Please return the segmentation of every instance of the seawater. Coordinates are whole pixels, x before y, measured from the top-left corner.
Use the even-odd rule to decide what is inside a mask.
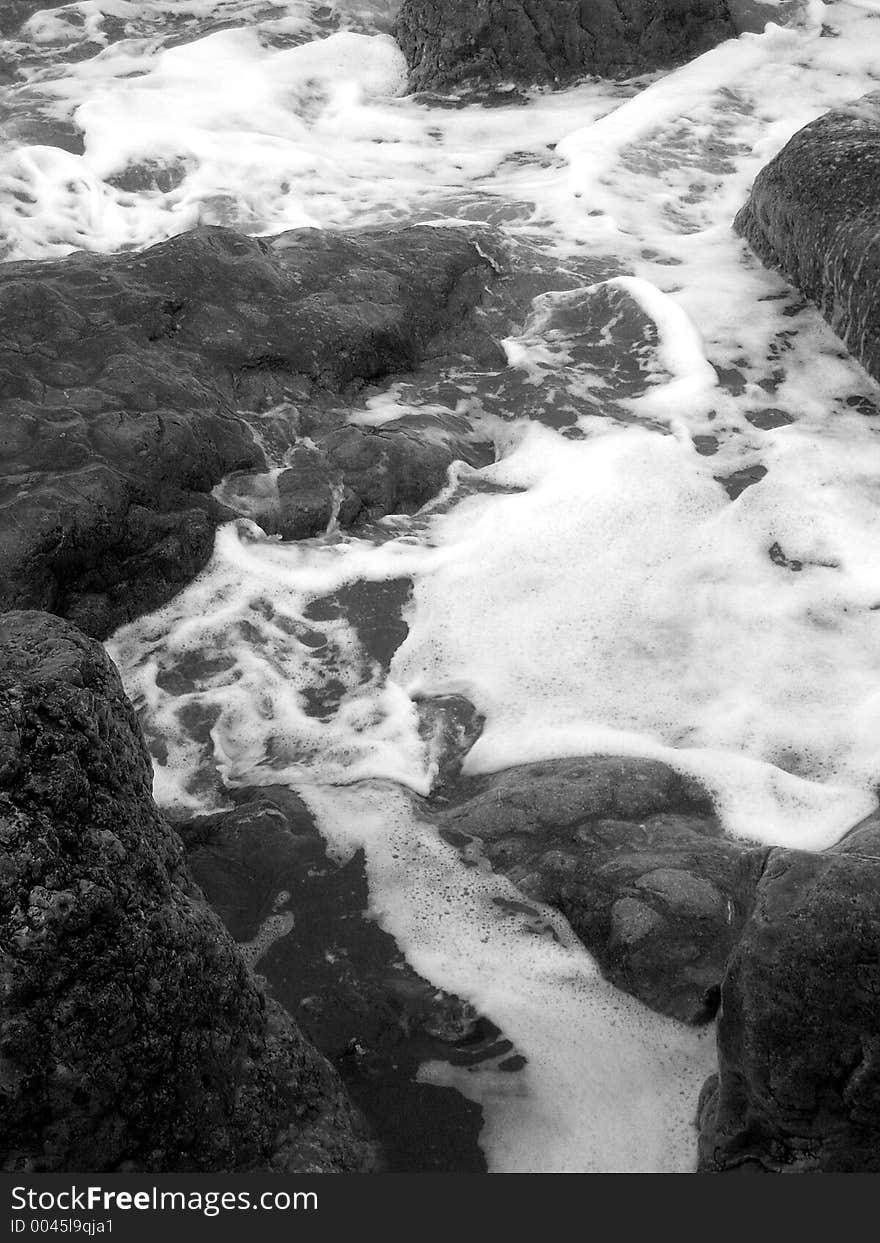
[[[780,275],[764,269],[730,227],[756,173],[804,123],[880,85],[880,10],[875,2],[804,0],[752,9],[750,30],[672,73],[444,107],[406,96],[406,67],[391,34],[396,3],[247,0],[88,0],[36,13],[6,50],[6,83],[0,90],[0,235],[6,260],[139,248],[206,222],[264,235],[295,227],[341,228],[418,222],[490,227],[513,275],[485,307],[508,364],[491,372],[420,373],[367,389],[344,416],[368,426],[405,426],[436,437],[469,431],[492,444],[494,461],[481,469],[457,463],[442,494],[416,516],[394,515],[362,531],[284,545],[244,519],[221,528],[209,568],[168,606],[117,633],[109,643],[154,749],[157,799],[173,812],[222,808],[232,786],[287,782],[306,798],[338,859],[365,849],[373,913],[430,982],[466,997],[502,1028],[528,1062],[519,1074],[425,1065],[423,1079],[455,1086],[484,1105],[483,1145],[491,1170],[691,1170],[695,1161],[695,1098],[714,1061],[712,1036],[658,1017],[608,986],[561,918],[548,914],[556,938],[542,937],[510,908],[511,884],[462,862],[419,811],[442,761],[424,709],[439,695],[465,695],[487,722],[464,764],[471,774],[547,757],[605,753],[659,757],[710,788],[728,832],[753,841],[821,850],[876,805],[880,727],[880,392],[819,316]],[[406,636],[387,660],[375,656],[340,601],[352,584],[397,584]]]

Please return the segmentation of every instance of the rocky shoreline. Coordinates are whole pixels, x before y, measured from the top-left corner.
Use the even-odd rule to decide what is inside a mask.
[[[470,314],[494,272],[493,260],[461,229],[418,228],[337,233],[303,230],[255,240],[221,227],[204,226],[132,255],[100,256],[81,251],[57,262],[13,263],[0,266],[0,315],[7,326],[0,348],[0,399],[3,403],[4,460],[0,489],[0,608],[43,608],[68,618],[89,634],[103,639],[120,625],[166,601],[207,564],[217,523],[243,512],[295,539],[317,534],[335,516],[343,527],[419,506],[440,487],[457,447],[418,443],[411,436],[345,426],[344,399],[367,381],[411,368],[428,355],[458,358],[497,352]],[[294,451],[268,491],[258,483],[287,450]],[[210,490],[232,474],[226,495],[238,508],[218,502]]]
[[[99,639],[168,600],[208,563],[217,524],[241,516],[286,541],[363,526],[390,513],[412,513],[441,490],[452,461],[482,462],[488,449],[471,427],[442,443],[401,428],[350,425],[345,408],[365,385],[421,366],[503,369],[506,357],[481,316],[481,301],[507,260],[488,227],[289,231],[266,239],[205,225],[140,252],[0,265],[2,464],[0,486],[0,958],[4,997],[0,1035],[0,1167],[17,1170],[364,1172],[386,1169],[483,1170],[479,1108],[452,1090],[416,1083],[418,1065],[429,1058],[518,1069],[516,1048],[466,1003],[433,989],[406,965],[392,939],[361,916],[368,900],[362,859],[333,864],[305,805],[288,789],[235,792],[227,811],[171,825],[153,802],[151,764],[134,710]],[[538,921],[545,906],[561,913],[610,981],[656,1011],[693,1025],[717,1020],[718,1068],[698,1102],[700,1171],[827,1172],[880,1170],[880,828],[874,815],[825,853],[769,848],[724,836],[709,793],[656,761],[602,755],[544,762],[471,779],[450,750],[435,791],[418,809],[467,860],[509,876]],[[880,107],[875,94],[805,126],[761,174],[734,225],[764,262],[782,267],[872,375],[880,379],[877,186],[880,175]],[[568,82],[586,73],[631,74],[681,62],[732,34],[726,3],[597,5],[595,22],[568,0],[476,5],[466,19],[444,0],[406,0],[396,25],[415,91]],[[480,733],[464,702],[466,746]]]
[[[4,996],[2,1126],[5,1169],[362,1171],[387,1168],[481,1169],[478,1108],[451,1091],[417,1084],[418,1064],[433,1056],[464,1066],[492,1058],[519,1067],[514,1048],[470,1007],[433,989],[407,968],[391,938],[362,919],[368,896],[361,862],[332,865],[307,808],[286,788],[240,791],[233,810],[169,826],[150,797],[151,769],[133,710],[103,649],[63,620],[37,611],[2,616],[2,770]],[[877,984],[879,831],[875,814],[824,854],[762,848],[724,838],[704,793],[658,762],[586,756],[510,769],[489,778],[451,781],[421,811],[471,864],[481,860],[515,880],[537,923],[547,905],[561,912],[612,982],[659,1011],[693,1024],[717,1017],[719,1066],[699,1102],[701,1170],[867,1171],[877,1169],[880,993]]]

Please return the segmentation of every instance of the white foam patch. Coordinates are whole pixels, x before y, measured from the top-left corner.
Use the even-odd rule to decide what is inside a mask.
[[[146,78],[99,88],[73,114],[84,133],[87,163],[98,176],[106,176],[149,158],[191,160],[197,164],[174,205],[183,214],[227,188],[237,211],[250,202],[256,215],[264,199],[292,179],[320,171],[321,158],[309,130],[355,125],[358,105],[373,96],[399,94],[405,83],[406,66],[398,47],[387,37],[340,33],[321,41],[281,50],[263,47],[255,30],[225,30],[159,54]],[[321,221],[312,215],[294,223],[318,225]]]
[[[398,941],[412,966],[431,983],[460,995],[495,1022],[528,1063],[522,1072],[454,1078],[453,1082],[482,1103],[485,1119],[481,1140],[492,1172],[687,1172],[695,1167],[695,1104],[702,1083],[715,1066],[712,1029],[697,1031],[655,1014],[606,984],[563,920],[548,910],[544,913],[561,940],[536,935],[522,916],[503,912],[492,899],[518,899],[518,892],[507,880],[464,865],[457,853],[415,816],[408,799],[397,790],[371,786],[345,790],[300,789],[330,843],[342,855],[362,846],[366,851],[371,913]],[[423,1080],[449,1082],[435,1071],[422,1074]]]
[[[386,556],[377,562],[372,544],[307,541],[292,546],[261,540],[259,529],[244,521],[220,529],[211,566],[188,590],[159,612],[118,632],[107,647],[126,673],[127,687],[135,702],[148,710],[148,729],[161,739],[165,760],[157,763],[157,798],[183,808],[199,805],[195,779],[206,764],[229,785],[297,781],[305,770],[316,770],[329,781],[355,781],[370,777],[388,777],[427,794],[434,773],[425,742],[419,737],[416,705],[397,683],[385,679],[377,665],[365,657],[352,627],[343,617],[314,623],[305,615],[309,604],[347,583],[405,575],[420,554],[405,542],[389,546]],[[194,666],[191,680],[162,685],[183,663]],[[208,760],[202,723],[206,713],[211,718]]]
[[[380,141],[381,123],[367,106],[370,100],[400,94],[405,86],[407,65],[391,37],[343,31],[300,46],[277,48],[263,43],[256,27],[221,30],[194,41],[154,52],[117,43],[62,77],[41,83],[58,116],[69,116],[83,135],[84,154],[64,156],[65,170],[55,168],[53,182],[64,185],[62,211],[29,165],[47,155],[14,149],[0,164],[0,178],[18,194],[17,205],[2,218],[16,256],[38,257],[75,246],[111,250],[146,244],[203,223],[228,224],[254,232],[324,225],[328,211],[345,212],[343,200],[359,197],[358,186],[375,169],[375,141]],[[147,194],[123,190],[112,183],[132,165],[171,171],[176,185]]]
[[[730,830],[760,840],[810,847],[826,844],[874,805],[871,790],[878,774],[876,678],[880,675],[880,584],[869,551],[878,520],[869,473],[858,496],[849,470],[839,509],[828,494],[852,448],[780,453],[767,478],[732,504],[689,444],[637,428],[573,444],[535,425],[507,458],[482,473],[494,483],[524,490],[507,496],[474,496],[434,522],[431,537],[441,550],[417,580],[409,636],[395,657],[391,672],[412,696],[462,692],[487,716],[487,727],[467,759],[472,773],[554,755],[603,752],[660,755],[701,774],[717,792]],[[798,573],[774,563],[768,551],[778,542],[797,550],[787,555],[805,562]],[[859,544],[849,544],[841,509],[858,512]],[[796,490],[809,466],[826,486]],[[767,764],[793,774],[768,779]]]

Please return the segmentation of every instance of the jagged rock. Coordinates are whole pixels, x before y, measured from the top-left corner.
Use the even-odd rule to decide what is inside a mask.
[[[138,253],[109,256],[78,252],[60,261],[10,263],[0,267],[0,311],[6,328],[0,348],[0,608],[34,607],[60,613],[98,638],[174,594],[209,559],[215,522],[231,515],[209,493],[228,472],[264,469],[265,459],[240,411],[259,410],[286,399],[345,392],[369,380],[413,366],[433,348],[449,349],[449,335],[478,300],[495,267],[461,230],[423,227],[341,233],[302,229],[256,240],[219,227],[201,227]],[[274,423],[273,433],[296,443],[296,419]]]
[[[656,1009],[693,1024],[713,1017],[725,964],[750,908],[755,881],[766,852],[725,838],[705,793],[660,762],[639,759],[596,757],[523,765],[489,777],[461,782],[453,794],[454,806],[440,815],[441,831],[457,846],[471,852],[475,846],[494,868],[509,876],[527,896],[559,909],[612,982]]]
[[[412,91],[506,84],[563,84],[587,75],[628,76],[682,63],[737,34],[726,0],[475,0],[465,5],[456,0],[404,0],[394,32],[410,68],[409,86]]]
[[[269,1169],[306,1172],[362,1169],[371,1157],[360,1121],[333,1069],[275,1003],[266,1000],[229,935],[187,874],[181,844],[151,800],[151,764],[116,670],[101,647],[61,619],[32,611],[0,616],[0,897],[0,1167],[6,1170],[173,1171]]]
[[[880,92],[874,92],[852,103],[830,111],[800,130],[757,176],[748,201],[733,223],[764,263],[778,267],[819,309],[845,344],[875,378],[880,379],[880,127]]]
[[[880,859],[844,850],[818,854],[778,849],[771,850],[756,890],[755,905],[731,957],[723,984],[718,1030],[719,1073],[708,1080],[700,1099],[700,1167],[702,1171],[869,1172],[880,1168]]]

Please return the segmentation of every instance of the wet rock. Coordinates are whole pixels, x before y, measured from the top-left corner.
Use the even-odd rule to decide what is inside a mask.
[[[448,468],[457,457],[467,457],[467,451],[456,450],[448,443],[435,443],[404,432],[383,432],[348,426],[330,434],[322,446],[332,469],[340,478],[343,490],[340,508],[340,523],[346,527],[359,525],[391,513],[413,513],[440,491],[445,483]]]
[[[441,1060],[461,1065],[517,1057],[510,1042],[463,1000],[436,989],[409,968],[392,938],[369,915],[369,898],[362,851],[341,865],[330,859],[308,808],[293,792],[279,786],[235,792],[237,807],[178,825],[193,873],[235,939],[254,950],[255,969],[265,978],[274,997],[296,1018],[320,1050],[333,1061],[382,1146],[387,1171],[484,1171],[485,1161],[477,1141],[482,1122],[482,1109],[453,1090],[415,1081],[424,1061]]]
[[[367,381],[416,365],[433,347],[445,352],[449,335],[479,299],[495,267],[461,230],[420,227],[339,233],[302,228],[267,239],[252,239],[220,227],[202,227],[137,253],[110,256],[79,252],[59,261],[12,263],[0,266],[0,313],[6,326],[0,352],[0,608],[35,607],[65,615],[97,638],[170,597],[208,561],[215,523],[231,515],[209,492],[229,472],[264,469],[265,460],[242,413],[289,399],[348,392]],[[309,532],[326,512],[326,493],[296,460],[285,482],[285,530]],[[383,493],[374,468],[354,463],[353,505],[370,513]],[[436,480],[438,471],[430,445],[416,463],[400,450],[397,491],[406,502],[417,468]],[[278,420],[273,431],[294,446],[297,420]]]
[[[702,1171],[869,1172],[880,1167],[880,859],[839,850],[818,855],[774,848],[758,881],[754,907],[731,957],[723,984],[718,1030],[719,1073],[707,1082],[700,1099],[700,1167]]]
[[[527,896],[557,908],[596,959],[607,978],[661,1012],[691,1023],[706,1021],[715,1013],[724,966],[750,908],[754,886],[765,852],[725,838],[705,793],[658,761],[597,757],[524,765],[488,777],[462,781],[453,793],[454,805],[440,815],[441,833],[469,854],[476,846],[493,867],[509,876]]]
[[[392,426],[375,429],[353,425],[313,432],[308,441],[287,452],[283,470],[238,472],[229,476],[216,494],[237,513],[253,519],[268,533],[290,540],[310,538],[324,533],[333,522],[343,529],[355,529],[392,514],[413,514],[441,491],[445,485],[449,468],[457,459],[479,467],[492,459],[493,447],[487,442],[461,436],[445,435],[434,440],[396,419]]]
[[[819,309],[846,345],[874,377],[880,379],[880,193],[880,91],[829,112],[799,131],[757,176],[748,201],[735,218],[734,226],[766,264],[778,267]]]
[[[371,1157],[361,1123],[336,1074],[276,1003],[267,1000],[220,921],[206,905],[186,868],[180,843],[151,798],[152,771],[135,716],[116,671],[100,646],[57,617],[34,612],[13,612],[0,617],[0,940],[3,1007],[0,1013],[0,1165],[4,1170],[177,1171],[266,1169],[309,1172],[362,1169]]]
[[[338,501],[341,497],[342,483],[325,454],[316,448],[299,446],[290,454],[288,466],[277,479],[279,513],[278,532],[286,540],[312,537],[326,530],[338,508]]]
[[[154,160],[147,160],[142,163],[128,165],[122,172],[111,175],[106,179],[108,184],[126,192],[140,194],[151,191],[167,195],[183,182],[188,170],[184,161],[177,159],[167,164]]]
[[[437,768],[432,785],[433,798],[444,797],[449,786],[453,787],[459,782],[464,759],[482,732],[486,720],[466,697],[455,694],[422,697],[415,700],[419,718],[419,734],[428,744],[430,753]]]
[[[726,0],[480,0],[464,5],[455,0],[404,0],[394,31],[410,66],[411,91],[504,85],[563,84],[587,75],[630,76],[683,62],[736,35]]]

